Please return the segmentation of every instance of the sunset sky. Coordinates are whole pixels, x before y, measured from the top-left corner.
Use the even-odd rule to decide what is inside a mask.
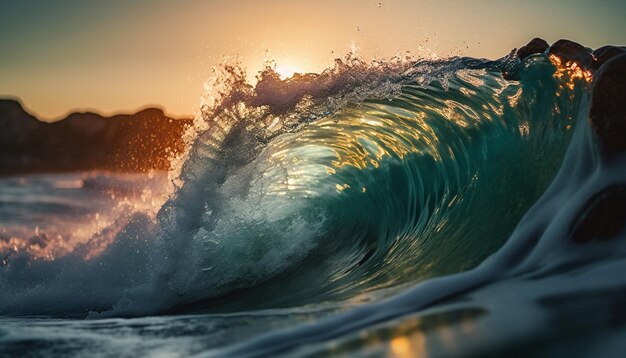
[[[355,43],[362,58],[389,57],[397,52],[409,50],[416,55],[444,57],[457,54],[497,59],[537,35],[551,42],[565,37],[593,48],[607,43],[626,45],[626,0],[530,0],[438,1],[382,0],[329,0],[301,1],[217,0],[211,1],[119,0],[97,1],[69,0],[1,0],[0,5],[0,97],[18,97],[31,112],[49,120],[57,119],[74,110],[93,110],[107,114],[134,111],[147,105],[160,105],[173,115],[191,114],[198,105],[211,67],[220,63],[223,56],[239,56],[251,74],[256,73],[266,60],[273,59],[280,66],[309,71],[319,71],[331,64],[334,57],[345,55]]]

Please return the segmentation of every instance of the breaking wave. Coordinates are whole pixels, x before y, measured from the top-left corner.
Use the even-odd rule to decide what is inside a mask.
[[[134,204],[108,211],[111,219],[70,246],[50,233],[19,237],[7,236],[0,239],[0,314],[131,316],[161,313],[236,311],[342,301],[377,301],[422,281],[473,269],[508,241],[515,246],[528,229],[523,225],[513,232],[525,213],[525,222],[534,220],[540,209],[528,211],[550,184],[561,165],[574,131],[586,131],[576,120],[585,115],[588,84],[585,77],[563,76],[558,65],[540,53],[518,64],[518,81],[503,80],[501,69],[509,59],[494,61],[463,58],[434,61],[407,59],[367,63],[350,56],[321,74],[304,74],[283,81],[270,68],[262,72],[255,86],[247,83],[242,68],[225,65],[211,86],[215,92],[206,97],[202,113],[188,133],[189,147],[172,179],[173,190],[165,182],[149,193],[142,191],[129,200]],[[143,181],[96,177],[85,181],[92,191],[104,186],[146,188]],[[545,208],[552,205],[544,195]],[[492,262],[506,254],[497,253]]]

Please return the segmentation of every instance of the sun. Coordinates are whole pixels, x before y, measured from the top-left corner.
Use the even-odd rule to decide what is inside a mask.
[[[280,78],[284,80],[290,78],[296,73],[302,73],[304,72],[300,69],[294,66],[284,65],[286,66],[278,66],[275,68],[275,72],[279,75]]]

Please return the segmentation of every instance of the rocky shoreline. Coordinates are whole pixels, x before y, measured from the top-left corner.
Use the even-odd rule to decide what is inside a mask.
[[[589,73],[593,79],[592,88],[592,97],[589,120],[597,138],[599,149],[605,161],[611,161],[615,157],[626,151],[626,47],[609,45],[603,46],[595,50],[590,49],[570,40],[561,39],[550,45],[544,40],[540,38],[535,38],[519,49],[514,49],[511,53],[512,58],[521,61],[532,55],[539,54],[545,54],[556,57],[561,65],[570,68],[578,68]],[[503,77],[514,80],[516,76],[503,69]]]
[[[42,122],[27,112],[19,102],[14,100],[0,100],[0,175],[11,175],[29,173],[60,172],[91,170],[103,170],[133,172],[153,170],[166,170],[170,168],[170,156],[180,154],[184,149],[183,135],[185,130],[192,122],[191,118],[176,119],[166,116],[161,109],[152,108],[146,109],[134,114],[106,117],[93,113],[73,113],[61,120],[53,123]]]

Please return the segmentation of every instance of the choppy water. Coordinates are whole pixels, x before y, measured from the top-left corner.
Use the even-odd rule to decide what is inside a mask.
[[[255,88],[245,84],[240,69],[226,67],[215,85],[223,94],[210,98],[189,138],[189,149],[177,172],[128,175],[97,173],[0,178],[0,352],[79,355],[248,356],[433,356],[595,354],[617,355],[624,347],[624,245],[618,240],[597,240],[581,245],[570,240],[587,202],[602,190],[626,182],[625,166],[601,162],[587,122],[590,78],[558,67],[540,54],[516,65],[519,81],[504,81],[499,69],[505,62],[461,59],[368,65],[351,58],[324,73],[281,81],[269,70]]]

